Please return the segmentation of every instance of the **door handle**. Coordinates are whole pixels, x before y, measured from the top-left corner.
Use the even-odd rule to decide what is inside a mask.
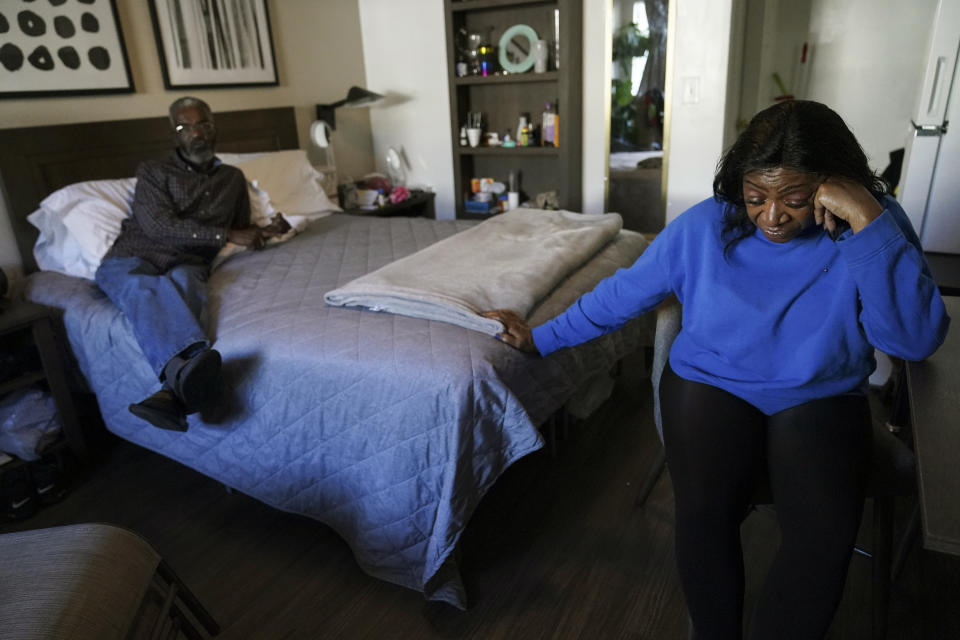
[[[919,125],[911,119],[911,124],[915,130],[915,134],[922,137],[931,136],[940,136],[946,132],[946,125],[941,125],[933,124]]]

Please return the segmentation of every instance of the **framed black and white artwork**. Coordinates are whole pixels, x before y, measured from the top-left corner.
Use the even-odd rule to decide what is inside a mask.
[[[276,86],[278,81],[266,0],[148,0],[150,8],[166,89],[253,86]]]
[[[134,89],[125,46],[114,0],[49,0],[42,2],[31,0],[0,0],[0,98],[42,97],[83,94],[131,93]]]

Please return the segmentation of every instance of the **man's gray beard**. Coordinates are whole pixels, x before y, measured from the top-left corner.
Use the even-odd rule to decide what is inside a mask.
[[[204,165],[213,159],[215,155],[214,147],[212,145],[196,150],[183,150],[184,157],[191,162],[197,165]]]

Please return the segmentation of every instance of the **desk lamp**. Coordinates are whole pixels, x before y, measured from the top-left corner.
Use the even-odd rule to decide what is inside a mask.
[[[347,97],[332,104],[320,105],[316,105],[316,117],[318,121],[326,122],[330,130],[335,130],[335,110],[340,107],[354,108],[371,106],[384,100],[384,96],[353,85],[348,92]]]
[[[336,176],[336,168],[333,153],[333,149],[329,142],[330,133],[336,128],[335,121],[335,110],[340,107],[351,108],[368,107],[383,101],[384,96],[353,85],[349,90],[346,98],[330,104],[316,104],[316,121],[311,125],[310,136],[314,145],[326,152],[326,166],[319,169],[325,174],[325,190],[329,193],[331,188],[335,189],[337,183]]]

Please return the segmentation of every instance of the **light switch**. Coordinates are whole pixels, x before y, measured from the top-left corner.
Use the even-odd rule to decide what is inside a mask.
[[[700,102],[700,76],[688,76],[682,78],[682,95],[681,100],[683,104],[695,104]]]

